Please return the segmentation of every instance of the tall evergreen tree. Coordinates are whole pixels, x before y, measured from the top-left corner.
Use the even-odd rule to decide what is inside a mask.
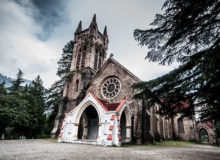
[[[46,117],[45,113],[46,107],[45,100],[46,102],[46,95],[45,97],[46,90],[43,86],[43,83],[39,75],[29,84],[31,85],[27,86],[26,85],[26,89],[24,88],[26,95],[24,98],[28,101],[28,111],[31,116],[32,114],[32,120],[31,118],[30,124],[27,128],[26,132],[26,136],[30,138],[36,138],[42,135],[46,121]]]
[[[64,46],[62,56],[61,58],[58,62],[59,68],[58,66],[57,74],[60,78],[58,81],[54,82],[48,91],[48,95],[47,106],[48,110],[52,111],[51,112],[51,114],[49,117],[49,121],[52,131],[53,124],[58,111],[59,104],[61,99],[64,86],[66,79],[67,76],[70,70],[71,63],[73,51],[73,41],[70,41]]]
[[[28,103],[24,98],[23,100],[23,95],[21,83],[23,82],[23,77],[22,79],[23,74],[21,70],[19,70],[16,80],[12,82],[12,86],[9,89],[9,93],[8,93],[6,88],[4,88],[4,84],[1,84],[0,87],[1,92],[0,95],[0,123],[1,125],[0,130],[1,134],[6,132],[6,128],[10,128],[12,131],[11,136],[16,137],[23,135],[25,135],[25,131],[24,128],[25,128],[29,125],[29,121],[32,117],[28,112]]]
[[[139,98],[145,95],[151,104],[159,103],[162,106],[160,112],[163,113],[170,114],[169,109],[170,111],[171,103],[175,111],[183,113],[184,116],[193,116],[196,110],[200,112],[202,120],[211,120],[220,121],[219,112],[220,114],[220,94],[219,96],[220,85],[219,81],[220,77],[220,53],[219,55],[220,47],[220,0],[166,0],[163,6],[165,10],[163,14],[157,14],[152,24],[155,27],[145,30],[136,29],[134,32],[134,36],[141,46],[147,46],[149,50],[146,57],[149,61],[158,62],[163,65],[170,64],[176,61],[181,64],[178,68],[165,75],[150,81],[135,84],[133,87],[141,91],[135,96]],[[187,102],[188,107],[183,106],[178,102]],[[167,102],[161,101],[165,99]]]
[[[20,89],[22,88],[21,85],[24,81],[23,76],[23,72],[19,69],[18,68],[18,73],[16,75],[16,80],[14,81],[12,81],[12,85],[9,89],[10,93],[13,94],[19,93]]]

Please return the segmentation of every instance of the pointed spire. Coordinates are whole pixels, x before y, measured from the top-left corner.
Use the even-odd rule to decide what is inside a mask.
[[[80,21],[78,26],[75,32],[75,34],[76,34],[82,31],[82,22]]]
[[[105,26],[103,34],[106,38],[107,35],[107,26]]]
[[[97,26],[96,19],[96,14],[94,14],[92,21],[90,25],[90,28],[94,26],[98,27]]]
[[[92,23],[96,23],[96,14],[94,14],[93,18]]]

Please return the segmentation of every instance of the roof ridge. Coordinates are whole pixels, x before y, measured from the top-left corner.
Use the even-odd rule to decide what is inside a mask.
[[[111,56],[103,63],[103,64],[101,68],[93,75],[92,79],[88,85],[89,87],[90,84],[96,76],[97,75],[98,75],[100,71],[104,68],[108,61],[111,60],[115,63],[117,64],[129,74],[139,82],[142,82],[142,80],[135,75],[125,67],[116,60]]]
[[[123,68],[131,75],[137,80],[139,81],[143,81],[135,75],[125,67],[112,57],[109,58],[111,59],[116,63]]]

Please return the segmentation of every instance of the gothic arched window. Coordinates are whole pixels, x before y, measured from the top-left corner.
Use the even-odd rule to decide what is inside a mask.
[[[184,133],[184,126],[182,118],[179,118],[178,121],[178,133]]]
[[[99,58],[98,69],[102,68],[101,67],[101,58]]]
[[[85,53],[85,50],[82,54],[82,57],[81,68],[84,68],[85,64],[86,51]]]
[[[98,55],[98,49],[96,49],[94,61],[94,69],[96,70],[97,69],[97,65]]]
[[[75,87],[76,85],[75,91],[78,92],[79,84],[79,80],[77,78],[76,83],[76,84]]]
[[[81,57],[81,53],[79,53],[77,58],[76,69],[79,69]]]

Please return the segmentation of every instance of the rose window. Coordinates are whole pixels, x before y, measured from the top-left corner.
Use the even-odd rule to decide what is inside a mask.
[[[104,81],[102,88],[102,94],[105,98],[110,99],[115,97],[119,94],[121,86],[119,79],[115,78],[116,77],[111,77]]]

